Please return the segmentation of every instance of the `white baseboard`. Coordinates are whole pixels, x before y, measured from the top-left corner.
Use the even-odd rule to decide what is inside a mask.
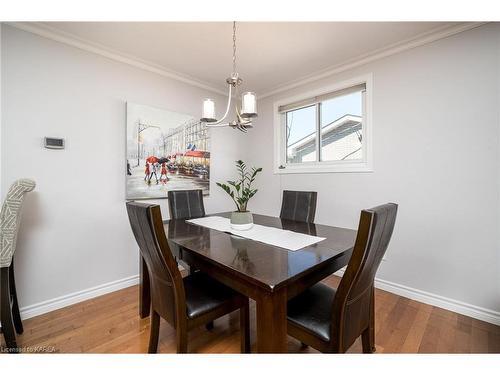
[[[480,320],[497,325],[500,325],[500,312],[469,304],[464,302],[441,296],[392,282],[380,279],[381,278],[375,278],[375,287],[382,290],[420,302],[445,309]],[[344,270],[343,268],[335,273],[336,276],[342,277]]]
[[[375,286],[379,289],[384,290],[400,296],[438,307],[494,324],[500,326],[500,312],[473,305],[406,286],[377,278],[375,278]],[[20,310],[22,319],[26,319],[46,313],[80,302],[112,292],[135,285],[139,284],[139,275],[135,275],[119,280],[111,282],[94,287],[21,308]],[[344,270],[342,269],[335,273],[336,276],[342,277]]]
[[[73,293],[72,293],[42,302],[20,308],[20,311],[22,319],[28,319],[43,314],[80,302],[106,294],[135,285],[139,283],[139,275],[135,275],[126,278],[114,281]]]

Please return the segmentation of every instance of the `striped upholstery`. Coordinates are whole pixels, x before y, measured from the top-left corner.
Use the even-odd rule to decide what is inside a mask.
[[[12,184],[3,203],[0,215],[0,268],[9,267],[15,250],[21,215],[21,211],[23,199],[26,193],[32,191],[36,185],[34,181],[30,179],[19,179]]]

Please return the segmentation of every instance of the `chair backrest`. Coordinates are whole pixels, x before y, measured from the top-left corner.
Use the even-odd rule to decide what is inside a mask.
[[[22,205],[26,193],[30,192],[35,188],[36,184],[32,179],[19,179],[12,184],[8,192],[5,200],[2,206],[0,214],[0,268],[11,266],[12,259],[15,251],[21,216]]]
[[[338,341],[341,351],[344,351],[353,344],[357,337],[369,326],[373,307],[371,304],[375,274],[386,251],[394,229],[398,205],[393,203],[388,203],[361,212],[357,236],[352,255],[334,298],[331,337]]]
[[[314,222],[317,199],[317,192],[295,191],[284,190],[283,193],[282,204],[280,218],[290,220],[304,222]]]
[[[185,293],[182,278],[175,259],[171,251],[165,234],[159,205],[135,202],[128,202],[126,205],[130,223],[142,256],[147,265],[149,275],[152,304],[154,310],[170,323],[174,325],[176,324],[178,314],[186,311],[185,302]]]
[[[204,207],[202,190],[175,190],[173,191],[168,191],[168,200],[170,216],[171,219],[188,219],[197,218],[205,216],[205,211]]]

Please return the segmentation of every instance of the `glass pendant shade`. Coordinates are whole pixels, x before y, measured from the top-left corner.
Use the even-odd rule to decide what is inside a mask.
[[[203,115],[201,119],[201,121],[206,122],[216,122],[215,113],[215,104],[213,100],[209,99],[205,99],[203,103]]]
[[[255,93],[251,92],[246,92],[242,94],[241,117],[246,118],[250,118],[257,117],[257,108],[256,97]]]

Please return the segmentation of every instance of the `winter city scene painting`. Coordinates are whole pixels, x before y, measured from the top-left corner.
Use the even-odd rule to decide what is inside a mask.
[[[167,198],[167,192],[171,190],[202,189],[206,196],[209,192],[210,164],[210,141],[208,129],[197,119],[189,115],[139,104],[127,102],[126,186],[126,199],[150,199]]]

